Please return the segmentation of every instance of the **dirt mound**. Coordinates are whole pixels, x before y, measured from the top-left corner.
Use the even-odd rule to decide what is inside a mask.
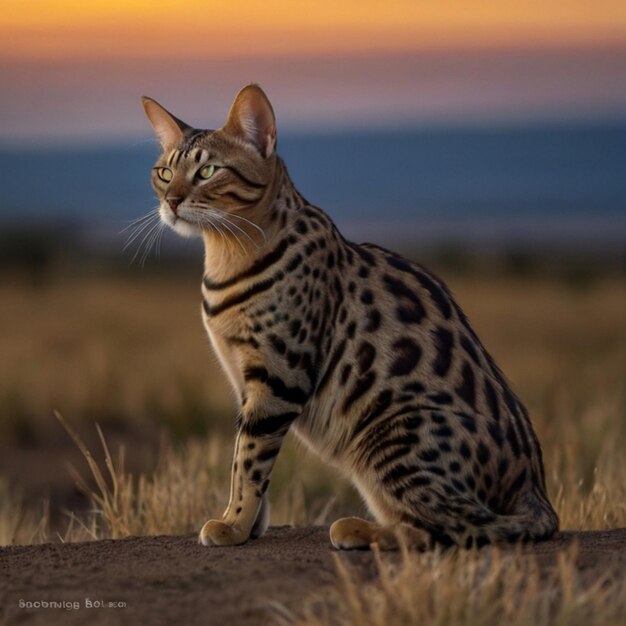
[[[228,624],[232,626],[257,626],[271,621],[272,607],[278,603],[296,609],[309,593],[336,580],[327,527],[272,527],[263,538],[235,548],[206,548],[197,544],[195,535],[142,537],[74,544],[50,544],[0,548],[0,624],[174,624]],[[559,551],[576,539],[579,544],[578,568],[603,573],[609,565],[626,573],[626,529],[605,531],[559,533],[550,541],[527,547],[527,551],[538,555],[540,563],[548,565]],[[372,554],[368,551],[343,553],[343,557],[362,577],[371,578],[377,573]]]

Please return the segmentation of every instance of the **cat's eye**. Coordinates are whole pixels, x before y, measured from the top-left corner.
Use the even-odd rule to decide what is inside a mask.
[[[173,177],[173,173],[171,169],[165,167],[161,167],[156,169],[157,176],[163,181],[165,182],[169,182],[171,181]]]
[[[211,164],[212,165],[207,165],[201,168],[198,172],[198,176],[203,179],[209,179],[213,174],[215,170],[215,166]]]

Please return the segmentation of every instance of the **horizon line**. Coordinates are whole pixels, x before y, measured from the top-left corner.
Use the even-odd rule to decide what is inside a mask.
[[[320,137],[390,134],[444,132],[461,133],[484,132],[524,132],[546,129],[557,129],[562,130],[579,129],[626,128],[626,111],[609,113],[596,113],[566,117],[554,114],[519,116],[506,116],[472,117],[426,118],[385,123],[366,121],[347,124],[342,120],[305,124],[284,123],[277,135],[290,139],[315,136]],[[142,144],[153,144],[158,150],[158,141],[148,130],[143,134],[139,133],[127,134],[100,133],[90,134],[80,133],[46,134],[42,136],[41,132],[30,134],[0,135],[0,150],[31,150],[39,146],[45,149],[72,149],[123,146],[138,146]]]

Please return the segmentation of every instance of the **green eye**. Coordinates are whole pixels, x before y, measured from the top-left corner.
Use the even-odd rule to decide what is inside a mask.
[[[157,169],[157,174],[160,179],[165,182],[169,182],[173,179],[173,174],[171,169],[164,167],[162,167]]]
[[[198,175],[203,179],[209,179],[213,174],[215,170],[215,166],[213,165],[207,165],[203,167],[198,171]]]

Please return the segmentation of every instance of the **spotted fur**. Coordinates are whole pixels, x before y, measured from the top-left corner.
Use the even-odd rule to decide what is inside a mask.
[[[384,547],[395,547],[399,533],[421,548],[433,544],[470,546],[547,538],[558,528],[558,519],[546,495],[541,449],[527,412],[476,335],[445,284],[425,268],[381,247],[345,241],[327,214],[304,199],[295,188],[275,150],[275,122],[271,105],[262,91],[252,84],[238,94],[224,128],[214,131],[193,130],[153,101],[145,98],[146,111],[164,147],[152,176],[163,220],[182,234],[199,234],[204,238],[206,255],[202,292],[202,317],[211,342],[236,393],[240,411],[232,472],[230,502],[222,519],[207,521],[199,537],[204,544],[237,545],[263,533],[269,521],[268,484],[284,437],[290,429],[317,454],[352,478],[377,522],[346,518],[331,527],[333,545],[342,548],[363,547],[375,541]],[[200,177],[207,163],[216,167],[207,181]]]

